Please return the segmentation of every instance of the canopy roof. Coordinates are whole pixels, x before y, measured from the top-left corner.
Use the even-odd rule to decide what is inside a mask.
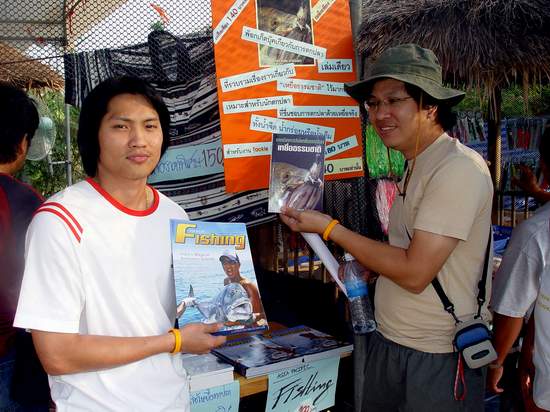
[[[366,0],[363,3],[363,17],[358,36],[358,49],[364,65],[388,47],[405,43],[415,43],[433,50],[439,58],[447,81],[455,85],[488,88],[517,81],[525,83],[547,81],[550,77],[550,8],[546,0]]]
[[[25,87],[50,87],[59,88],[63,87],[63,70],[61,56],[65,51],[72,51],[75,41],[112,13],[116,9],[126,2],[126,0],[103,0],[96,2],[80,0],[7,0],[0,10],[0,79]]]
[[[0,43],[0,80],[9,82],[21,88],[39,88],[46,87],[55,89],[59,89],[63,88],[64,82],[62,77],[51,68],[37,60],[31,60],[20,51],[3,43]],[[9,62],[9,64],[1,64],[4,62]]]

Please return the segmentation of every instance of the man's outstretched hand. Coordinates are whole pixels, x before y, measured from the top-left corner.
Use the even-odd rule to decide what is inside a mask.
[[[197,323],[191,323],[180,328],[182,340],[182,344],[181,351],[186,353],[201,354],[208,353],[212,349],[222,345],[226,340],[226,336],[215,336],[211,334],[218,331],[223,327],[222,323],[209,324]]]
[[[280,212],[280,219],[292,230],[296,232],[323,233],[326,227],[332,220],[331,216],[312,210],[299,210],[283,206]]]

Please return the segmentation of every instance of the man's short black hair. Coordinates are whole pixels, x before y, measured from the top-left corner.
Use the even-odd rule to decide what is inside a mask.
[[[95,177],[97,172],[97,165],[100,153],[98,132],[103,118],[107,112],[109,102],[115,97],[122,94],[131,94],[140,95],[149,101],[159,116],[163,137],[161,149],[161,157],[169,143],[169,129],[170,119],[168,110],[161,98],[150,84],[146,81],[135,77],[125,76],[116,78],[111,78],[102,82],[93,89],[84,100],[80,113],[77,140],[84,169],[88,177]]]
[[[26,135],[29,145],[39,124],[39,116],[36,104],[24,91],[8,83],[0,82],[0,164],[10,163],[16,160],[18,153],[18,148]]]
[[[457,118],[456,113],[452,111],[452,106],[448,105],[445,101],[440,101],[435,99],[421,90],[419,87],[407,83],[403,83],[407,92],[415,101],[419,106],[420,102],[420,98],[422,95],[422,108],[426,109],[432,106],[437,106],[436,117],[435,121],[446,131],[452,129],[456,124]]]

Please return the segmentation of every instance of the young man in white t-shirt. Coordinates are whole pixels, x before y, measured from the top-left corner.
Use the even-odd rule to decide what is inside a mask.
[[[187,218],[186,213],[175,203],[146,184],[147,177],[152,172],[168,144],[169,115],[165,105],[148,84],[140,79],[125,77],[105,81],[90,92],[83,104],[79,120],[78,143],[87,179],[63,190],[49,199],[38,209],[27,234],[25,273],[14,324],[18,327],[30,329],[40,359],[49,376],[51,394],[58,411],[103,410],[174,410],[189,411],[189,398],[186,374],[181,363],[180,352],[204,353],[224,342],[226,338],[212,335],[221,325],[190,324],[174,330],[176,305],[171,263],[169,218]]]

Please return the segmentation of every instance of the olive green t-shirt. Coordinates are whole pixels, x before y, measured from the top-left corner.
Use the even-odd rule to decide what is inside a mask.
[[[457,316],[462,320],[472,319],[477,309],[477,284],[481,276],[489,234],[493,191],[492,181],[486,163],[479,154],[444,133],[418,156],[409,183],[405,197],[396,196],[390,212],[389,241],[391,245],[407,249],[416,229],[459,239],[458,243],[437,276],[446,294],[454,305]],[[411,293],[382,275],[377,282],[375,298],[376,317],[380,333],[394,342],[423,352],[444,353],[453,351],[452,341],[455,328],[453,318],[445,309],[431,284],[420,294]],[[491,277],[489,271],[486,298],[490,298]],[[485,303],[483,310],[484,319],[490,317]],[[404,179],[398,184],[402,189]]]

